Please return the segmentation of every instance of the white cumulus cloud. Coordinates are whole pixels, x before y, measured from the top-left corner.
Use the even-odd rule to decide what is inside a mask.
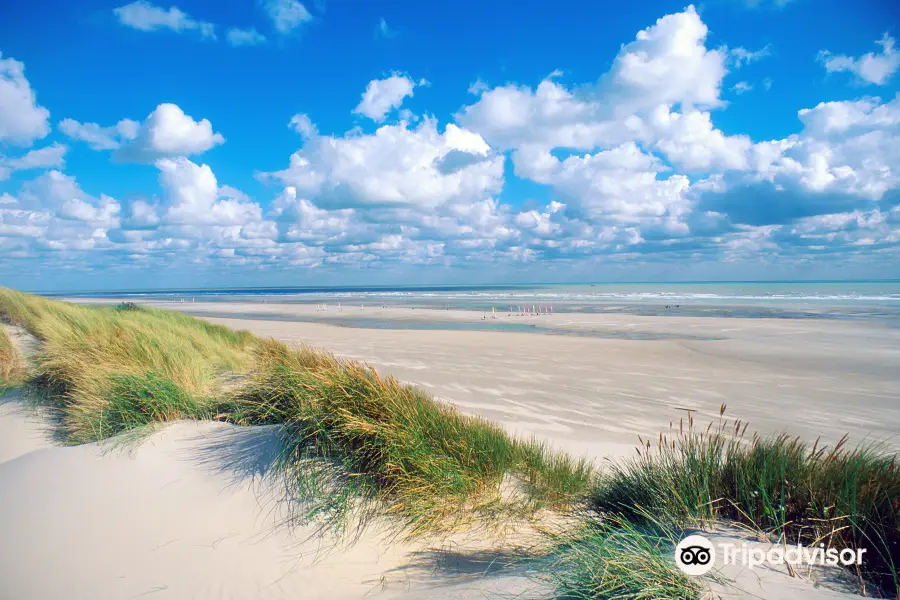
[[[118,149],[116,156],[122,160],[140,162],[151,162],[159,157],[192,155],[202,153],[225,142],[224,137],[219,133],[213,131],[212,125],[208,119],[196,121],[175,104],[166,103],[158,106],[143,122],[132,137]]]
[[[296,0],[264,0],[264,7],[272,21],[274,29],[282,34],[288,34],[304,24],[309,22],[313,18],[311,14],[302,3]]]
[[[166,203],[165,221],[170,224],[197,225],[245,225],[251,222],[261,220],[261,210],[258,204],[252,202],[244,195],[231,188],[219,188],[216,177],[208,165],[198,165],[183,157],[158,159],[155,164],[160,171],[160,181]]]
[[[369,81],[360,102],[353,112],[362,115],[379,122],[384,120],[387,114],[400,106],[405,98],[413,95],[413,91],[417,84],[410,77],[394,74],[384,79]],[[423,85],[425,81],[421,81],[418,85]]]
[[[875,43],[881,46],[881,52],[876,53],[870,52],[858,57],[843,55],[835,55],[826,50],[820,52],[818,58],[824,65],[827,72],[852,72],[862,83],[878,85],[884,85],[900,67],[900,54],[895,47],[895,39],[885,32],[883,37]]]
[[[449,123],[441,134],[434,119],[426,118],[413,130],[405,124],[381,126],[373,135],[349,134],[343,137],[312,137],[305,142],[303,148],[292,155],[288,169],[260,176],[265,179],[274,179],[294,188],[322,207],[333,208],[396,206],[426,209],[448,202],[482,199],[500,191],[503,181],[503,156],[490,155],[488,146],[480,136]]]
[[[708,29],[692,5],[683,12],[669,15],[659,19],[656,24],[638,33],[635,40],[624,46],[615,60],[609,76],[611,89],[617,103],[637,110],[664,104],[680,103],[684,105],[703,107],[715,107],[721,105],[719,95],[722,79],[726,71],[724,52],[705,47]]]
[[[215,39],[215,25],[211,23],[197,20],[174,6],[165,9],[157,6],[145,0],[138,0],[129,4],[113,9],[113,12],[121,23],[128,27],[142,31],[149,32],[167,29],[178,33],[196,31],[203,38]]]
[[[0,155],[0,181],[6,178],[11,172],[35,169],[44,169],[52,167],[62,167],[64,164],[64,156],[68,149],[65,145],[54,143],[55,144],[38,149],[31,150],[21,157],[10,158]]]
[[[0,52],[0,143],[24,146],[29,146],[36,140],[45,137],[50,131],[49,110],[37,104],[36,96],[24,74],[24,64],[11,58],[4,59]]]
[[[95,123],[82,123],[70,118],[66,118],[59,122],[59,129],[71,139],[86,142],[93,150],[111,150],[118,149],[123,142],[136,138],[141,123],[128,119],[120,120],[115,126],[103,127]]]
[[[819,103],[815,108],[801,109],[798,114],[807,131],[817,136],[824,136],[843,133],[855,130],[859,131],[883,128],[893,128],[900,125],[900,93],[894,99],[884,104],[879,97],[867,97],[854,101],[826,102]]]
[[[253,28],[246,29],[236,28],[230,28],[226,34],[226,38],[229,44],[234,47],[251,46],[265,43],[266,37]]]

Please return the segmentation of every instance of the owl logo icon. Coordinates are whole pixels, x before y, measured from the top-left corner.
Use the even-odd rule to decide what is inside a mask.
[[[713,568],[715,561],[715,548],[707,538],[699,535],[691,535],[680,541],[675,550],[675,561],[680,570],[687,574],[697,576],[706,574]]]

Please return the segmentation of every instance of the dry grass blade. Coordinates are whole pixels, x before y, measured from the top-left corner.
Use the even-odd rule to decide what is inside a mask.
[[[5,328],[0,325],[0,392],[5,388],[21,384],[25,376],[25,365],[23,359]]]

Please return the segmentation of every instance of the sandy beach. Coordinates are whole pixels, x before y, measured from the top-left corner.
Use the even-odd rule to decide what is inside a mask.
[[[264,477],[279,443],[273,431],[262,428],[237,428],[219,423],[177,423],[134,445],[92,444],[74,447],[53,446],[45,438],[39,421],[9,401],[0,406],[0,432],[17,431],[17,438],[4,436],[0,449],[0,525],[5,533],[0,548],[0,598],[12,600],[24,598],[114,600],[147,596],[165,598],[351,599],[365,597],[423,599],[433,597],[436,571],[444,598],[481,598],[486,590],[514,590],[527,598],[546,597],[546,590],[523,575],[521,567],[507,567],[513,556],[463,537],[437,546],[396,542],[376,527],[368,530],[354,543],[318,536],[315,527],[291,527],[281,491]]]
[[[567,450],[595,458],[629,455],[640,437],[652,439],[692,412],[695,423],[703,427],[718,419],[721,403],[727,403],[727,417],[750,422],[750,429],[765,433],[785,432],[810,440],[836,441],[846,433],[852,442],[879,441],[898,447],[900,430],[900,330],[878,322],[813,319],[769,319],[558,313],[552,316],[518,317],[499,311],[495,320],[480,312],[343,305],[339,313],[335,303],[322,312],[316,305],[291,304],[175,302],[159,305],[205,317],[214,322],[285,341],[320,346],[345,357],[364,361],[389,374],[424,387],[441,399],[467,412],[493,419],[519,434],[540,436]],[[510,330],[451,330],[459,325],[483,327],[534,326],[532,333]],[[352,326],[361,320],[380,329]]]
[[[422,387],[465,412],[495,420],[520,436],[534,436],[559,448],[600,461],[630,456],[639,438],[654,438],[690,413],[698,427],[718,418],[720,404],[728,403],[727,417],[746,420],[760,433],[785,432],[809,440],[835,441],[848,432],[854,441],[880,441],[896,449],[900,430],[900,373],[894,367],[900,357],[900,331],[874,322],[579,314],[521,317],[457,310],[335,306],[293,304],[156,302],[152,304],[201,316],[213,322],[291,343],[316,345]],[[0,406],[0,527],[6,533],[0,547],[0,599],[237,598],[418,598],[550,597],[552,589],[530,577],[510,545],[498,547],[473,537],[412,544],[392,541],[376,528],[367,530],[355,545],[339,545],[303,527],[288,527],[282,491],[264,477],[280,442],[271,427],[240,428],[220,423],[182,422],[163,427],[139,443],[104,442],[64,448],[51,441],[47,422],[11,395]],[[733,582],[715,587],[721,598],[852,598],[847,582],[817,587],[826,576],[793,578],[784,568],[755,571],[733,568],[723,573]],[[532,328],[532,332],[499,327],[508,323]]]

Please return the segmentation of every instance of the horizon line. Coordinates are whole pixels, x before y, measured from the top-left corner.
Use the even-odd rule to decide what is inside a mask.
[[[468,288],[489,289],[538,287],[568,285],[686,285],[709,284],[738,284],[793,283],[797,284],[812,283],[900,283],[900,278],[877,279],[865,278],[863,279],[821,279],[721,280],[636,281],[579,281],[557,282],[476,283],[444,284],[440,283],[428,284],[384,284],[362,285],[304,285],[229,287],[204,287],[100,289],[90,289],[20,290],[28,293],[41,294],[137,293],[194,292],[228,291],[287,290],[339,290],[343,291],[362,290],[372,291],[398,289]]]

